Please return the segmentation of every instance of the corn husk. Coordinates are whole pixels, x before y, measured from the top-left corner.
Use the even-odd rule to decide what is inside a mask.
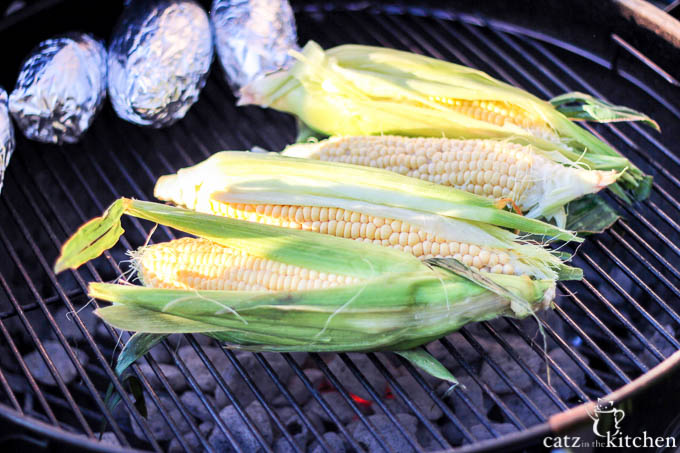
[[[266,292],[258,291],[208,291],[156,289],[126,284],[90,283],[88,292],[90,297],[114,303],[95,312],[104,320],[117,328],[161,336],[172,333],[203,333],[237,348],[259,351],[342,351],[410,350],[459,328],[466,323],[506,316],[522,318],[550,305],[555,293],[555,283],[551,280],[533,280],[525,276],[483,275],[457,263],[422,262],[408,254],[367,243],[348,241],[330,236],[285,229],[197,213],[185,209],[120,198],[104,214],[81,227],[65,244],[55,266],[55,272],[76,268],[114,245],[123,233],[120,220],[123,213],[155,222],[269,259],[343,275],[361,276],[358,284],[319,290]],[[144,348],[135,348],[135,357],[144,352]]]
[[[312,129],[327,135],[356,135],[385,134],[458,138],[497,138],[511,140],[560,154],[563,158],[591,169],[625,171],[618,183],[610,186],[611,191],[626,200],[647,198],[651,185],[651,179],[610,146],[575,124],[554,106],[520,89],[499,81],[480,71],[451,63],[406,52],[383,48],[357,45],[343,45],[325,51],[311,40],[301,52],[291,52],[298,61],[290,69],[271,74],[242,89],[241,103],[261,105],[292,113]],[[497,125],[468,117],[436,102],[432,98],[497,101],[516,106],[544,120],[558,139],[549,141],[513,124]],[[556,99],[556,105],[575,119],[606,121],[641,120],[657,125],[645,115],[596,100],[578,93],[572,93]]]
[[[555,222],[560,227],[566,227],[566,205],[582,196],[595,193],[616,182],[621,174],[614,171],[604,171],[590,170],[572,165],[567,161],[562,159],[554,162],[552,154],[529,145],[517,149],[517,145],[500,140],[486,139],[457,140],[438,138],[410,138],[398,136],[362,137],[335,137],[290,145],[281,153],[286,156],[345,162],[351,158],[364,158],[363,165],[369,165],[368,154],[374,153],[386,160],[388,156],[378,154],[395,143],[407,149],[412,147],[427,160],[435,164],[432,158],[436,150],[447,149],[447,145],[458,150],[479,147],[496,150],[496,156],[514,155],[515,151],[521,153],[523,162],[527,163],[529,169],[523,177],[515,176],[524,188],[510,191],[509,196],[527,217],[544,219]],[[444,172],[441,176],[441,184],[452,185]],[[398,171],[401,175],[409,171],[409,167],[401,166]],[[474,180],[477,172],[485,171],[477,169],[472,171],[470,179]],[[420,179],[432,178],[432,173],[421,174]],[[474,153],[467,152],[467,157]]]
[[[455,189],[369,167],[288,157],[272,154],[233,152],[219,152],[195,166],[179,170],[177,174],[160,177],[154,190],[155,197],[206,213],[213,213],[213,203],[293,205],[341,208],[368,215],[396,219],[434,233],[446,239],[511,252],[518,258],[514,266],[523,273],[539,278],[557,278],[558,274],[569,275],[569,269],[562,260],[540,245],[521,240],[519,236],[501,227],[516,229],[528,233],[568,240],[579,240],[571,233],[548,224],[500,209],[492,200]]]

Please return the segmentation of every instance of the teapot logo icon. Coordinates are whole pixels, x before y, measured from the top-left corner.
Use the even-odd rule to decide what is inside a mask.
[[[613,401],[609,401],[598,398],[598,402],[593,412],[588,414],[593,421],[593,433],[600,437],[604,437],[611,436],[612,438],[620,435],[620,424],[626,413],[623,410],[615,408]],[[603,417],[609,420],[613,420],[613,426],[609,431],[601,432],[607,428],[601,425],[604,424]]]

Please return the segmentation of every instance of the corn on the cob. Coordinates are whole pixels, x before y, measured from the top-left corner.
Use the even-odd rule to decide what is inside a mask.
[[[278,156],[237,152],[222,152],[193,167],[159,178],[154,191],[156,197],[202,212],[259,223],[315,232],[385,246],[409,253],[421,259],[438,258],[454,258],[478,270],[499,274],[526,274],[541,278],[554,278],[562,262],[541,246],[520,241],[514,234],[495,225],[511,226],[500,218],[504,217],[520,222],[513,225],[524,231],[563,235],[563,231],[552,227],[545,231],[546,224],[503,211],[484,198],[395,174],[379,169]],[[485,209],[491,209],[487,216],[481,214]]]
[[[428,96],[428,99],[473,119],[493,124],[502,127],[510,124],[521,128],[532,135],[554,142],[559,142],[561,138],[550,127],[547,122],[538,116],[514,105],[502,101],[482,100],[452,99],[438,96]]]
[[[475,244],[473,239],[469,242],[460,242],[452,241],[400,220],[368,215],[355,211],[332,207],[230,203],[211,200],[209,213],[242,220],[332,235],[339,237],[372,243],[401,250],[422,259],[439,258],[454,258],[477,270],[496,273],[515,274],[515,268],[522,269],[526,268],[515,253],[496,248]]]
[[[558,226],[565,226],[564,205],[581,196],[599,191],[616,181],[618,174],[612,170],[607,172],[564,166],[552,160],[550,155],[530,146],[505,141],[472,139],[460,140],[437,138],[412,138],[400,136],[355,136],[351,137],[337,137],[313,143],[291,145],[284,151],[284,155],[382,168],[405,175],[456,188],[494,199],[509,198],[529,217],[556,218]]]
[[[505,139],[559,153],[570,162],[577,162],[591,169],[624,172],[619,182],[638,199],[647,198],[652,181],[629,161],[608,145],[572,122],[552,105],[520,89],[501,82],[480,71],[435,59],[385,48],[355,45],[346,45],[324,50],[310,40],[301,53],[291,52],[298,61],[290,68],[269,75],[243,88],[240,102],[257,104],[296,114],[309,127],[324,134],[341,136],[386,134],[456,138],[486,138]],[[614,106],[599,101],[597,107],[616,117]],[[629,198],[617,183],[609,188],[624,199]],[[629,119],[646,118],[642,115],[628,115]],[[567,97],[559,103],[567,103],[575,97]],[[588,97],[590,103],[597,101]]]
[[[225,247],[205,239],[197,238],[183,238],[176,240],[144,247],[133,255],[138,275],[145,286],[157,288],[210,290],[267,291],[292,291],[327,288],[350,284],[358,283],[360,278],[322,272],[304,267],[277,262],[229,247]]]
[[[97,309],[97,315],[118,328],[159,334],[193,332],[204,333],[247,349],[289,351],[345,351],[406,350],[443,335],[469,322],[505,315],[524,317],[549,304],[554,296],[555,281],[491,274],[486,277],[465,271],[459,275],[444,268],[431,267],[409,255],[371,244],[343,240],[333,237],[202,214],[153,203],[122,199],[114,203],[104,215],[87,223],[67,241],[55,266],[56,271],[77,267],[114,245],[123,232],[120,222],[121,215],[127,214],[198,235],[201,239],[185,239],[143,248],[136,254],[143,283],[185,287],[187,289],[164,289],[118,284],[91,283],[89,289],[90,296],[112,302],[113,306]],[[315,283],[323,273],[336,276],[336,286],[318,289],[285,290],[261,290],[250,274],[237,272],[230,285],[253,285],[251,290],[206,290],[205,276],[188,280],[182,273],[208,268],[211,260],[219,261],[220,272],[224,273],[236,264],[230,257],[250,255],[301,274],[303,269],[316,270]]]

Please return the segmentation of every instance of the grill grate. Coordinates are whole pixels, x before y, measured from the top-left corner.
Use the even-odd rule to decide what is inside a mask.
[[[651,199],[632,208],[605,194],[606,199],[625,216],[608,232],[590,239],[578,249],[574,263],[586,271],[583,282],[562,284],[555,311],[544,315],[549,349],[561,352],[546,357],[551,379],[545,375],[541,341],[532,322],[506,319],[473,325],[426,347],[480,393],[456,389],[446,398],[439,386],[405,361],[381,354],[308,354],[304,368],[295,354],[244,354],[225,350],[215,357],[207,349],[216,345],[192,334],[164,341],[160,350],[179,371],[178,379],[150,354],[132,369],[140,380],[150,411],[156,410],[167,426],[162,435],[140,414],[110,366],[120,343],[130,337],[94,322],[85,292],[88,281],[111,281],[126,270],[124,251],[144,244],[152,226],[136,219],[124,219],[125,235],[120,246],[77,271],[56,277],[50,268],[63,241],[83,222],[100,213],[111,200],[124,195],[149,200],[156,177],[193,164],[220,149],[243,149],[256,145],[277,150],[293,140],[293,120],[276,112],[250,107],[237,109],[229,89],[213,74],[199,101],[182,122],[167,130],[145,130],[121,122],[107,106],[81,144],[56,147],[19,140],[0,202],[0,256],[7,256],[0,264],[0,415],[41,421],[45,426],[95,439],[104,421],[121,446],[164,451],[171,440],[182,450],[191,451],[189,432],[206,452],[216,450],[208,438],[220,434],[240,452],[234,427],[220,418],[216,396],[204,389],[199,374],[208,375],[252,435],[253,445],[267,452],[275,450],[259,422],[247,409],[249,400],[257,401],[294,451],[301,451],[271,397],[281,397],[323,451],[334,451],[322,434],[329,425],[355,451],[372,444],[387,451],[397,451],[389,431],[368,413],[384,414],[395,434],[414,450],[450,448],[452,441],[446,430],[456,429],[464,445],[503,434],[501,420],[520,432],[547,420],[549,415],[611,392],[641,375],[679,348],[680,316],[672,303],[680,295],[678,202],[680,160],[668,144],[677,142],[679,133],[667,126],[662,138],[635,124],[585,127],[623,151],[645,171],[656,176]],[[546,98],[565,91],[579,90],[622,101],[651,114],[664,126],[680,119],[680,94],[658,67],[635,60],[636,50],[617,36],[611,47],[627,51],[602,57],[543,35],[503,23],[440,11],[391,7],[358,11],[308,6],[297,13],[301,43],[312,37],[325,47],[353,41],[399,48],[467,64]],[[215,426],[212,435],[204,433],[177,389],[177,379],[194,394]],[[304,371],[310,366],[319,369],[328,389],[335,391],[355,425],[350,430],[339,409]],[[292,391],[293,383],[300,385],[306,399],[316,401],[327,426],[320,426]],[[119,410],[112,412],[105,407],[102,397],[110,381],[124,397]],[[416,418],[417,432],[401,421],[402,407]],[[161,227],[152,238],[157,241],[175,238],[175,232]],[[45,376],[38,377],[32,355],[45,366]],[[57,315],[64,305],[74,322]],[[225,366],[233,370],[233,380],[224,379]],[[198,360],[189,361],[184,351],[193,351]],[[359,394],[373,403],[369,412]],[[385,398],[383,383],[390,389],[392,398]],[[370,439],[355,435],[362,428]],[[65,355],[58,362],[55,347]],[[557,357],[568,357],[573,368]]]

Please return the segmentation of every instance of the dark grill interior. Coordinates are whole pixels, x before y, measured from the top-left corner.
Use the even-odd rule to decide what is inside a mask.
[[[445,397],[445,386],[390,354],[254,354],[216,349],[217,344],[199,336],[171,337],[133,368],[142,383],[150,418],[144,420],[125,391],[122,404],[111,413],[102,401],[109,382],[124,391],[112,370],[113,359],[128,336],[112,330],[96,320],[85,292],[88,281],[112,281],[127,269],[125,251],[144,244],[153,225],[124,218],[126,233],[120,246],[77,271],[55,276],[50,270],[61,244],[80,224],[100,213],[118,196],[152,200],[153,183],[159,176],[193,164],[219,150],[258,147],[277,150],[294,139],[294,121],[288,116],[254,107],[238,108],[216,65],[199,102],[181,122],[166,130],[147,130],[122,122],[107,106],[80,144],[60,147],[37,144],[19,137],[0,202],[0,330],[0,414],[40,421],[64,431],[96,438],[103,423],[108,423],[106,438],[125,446],[157,450],[215,450],[215,439],[234,445],[236,451],[260,448],[265,451],[336,451],[338,439],[350,448],[393,451],[445,449],[521,431],[545,421],[550,415],[611,392],[644,373],[679,348],[680,249],[678,157],[674,150],[679,139],[680,97],[676,86],[613,39],[609,55],[596,55],[548,37],[505,24],[433,10],[390,7],[357,11],[308,6],[296,13],[301,44],[312,38],[325,47],[347,42],[374,44],[410,50],[476,67],[546,99],[566,91],[583,91],[647,112],[661,124],[663,136],[636,124],[587,127],[626,154],[635,164],[656,178],[650,200],[632,207],[603,194],[625,217],[606,233],[588,239],[577,252],[574,264],[585,269],[584,281],[560,285],[556,310],[542,314],[550,353],[546,357],[534,321],[500,320],[473,325],[426,347],[466,384]],[[151,240],[158,242],[176,237],[174,232],[160,227]],[[233,420],[217,415],[230,404]]]

